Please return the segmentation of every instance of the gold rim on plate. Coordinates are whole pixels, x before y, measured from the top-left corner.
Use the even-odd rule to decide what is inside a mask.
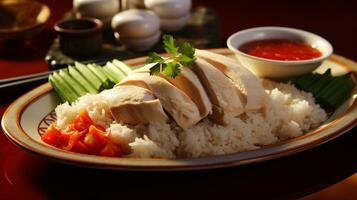
[[[192,170],[216,168],[235,166],[279,158],[312,148],[329,141],[343,134],[354,127],[357,123],[357,103],[353,100],[340,116],[314,130],[299,137],[275,144],[262,147],[258,149],[244,152],[218,156],[189,159],[151,159],[129,158],[117,158],[83,154],[66,151],[56,148],[46,144],[40,140],[35,138],[25,131],[21,122],[24,111],[33,105],[38,99],[54,93],[50,84],[46,83],[28,92],[16,100],[8,107],[3,116],[1,124],[6,136],[17,145],[33,153],[62,162],[81,166],[110,169],[144,171],[163,171]],[[346,71],[351,72],[356,82],[357,78],[357,63],[337,55],[334,55],[328,60]],[[138,58],[125,61],[128,64],[134,66],[145,64],[145,58]],[[210,51],[230,56],[233,54],[227,49],[214,49]],[[49,114],[55,108],[47,110]],[[38,122],[34,127],[38,128]],[[357,94],[355,90],[353,94]]]

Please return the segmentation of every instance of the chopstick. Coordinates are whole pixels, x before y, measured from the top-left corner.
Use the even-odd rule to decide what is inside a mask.
[[[32,86],[39,83],[43,83],[47,80],[49,75],[55,72],[61,70],[59,69],[57,70],[52,70],[44,72],[27,75],[12,77],[13,78],[0,79],[0,92],[6,91],[19,88],[19,87],[23,87]],[[94,63],[101,66],[104,65],[107,61],[107,59],[99,59],[97,60],[92,60],[82,61],[83,64]]]
[[[12,89],[16,89],[20,87],[25,87],[30,86],[47,81],[49,74],[53,73],[55,71],[48,71],[46,72],[39,73],[28,75],[20,76],[4,79],[0,79],[0,92],[7,91]]]
[[[30,79],[38,77],[43,77],[47,75],[48,78],[48,75],[54,72],[55,71],[47,71],[45,72],[37,73],[28,75],[18,76],[10,78],[2,79],[0,79],[0,85],[7,83],[19,81],[26,79]]]

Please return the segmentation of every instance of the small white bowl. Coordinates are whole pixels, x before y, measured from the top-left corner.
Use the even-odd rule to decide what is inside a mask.
[[[160,25],[161,29],[167,32],[173,32],[178,31],[185,27],[190,17],[190,13],[187,13],[187,14],[181,17],[177,18],[160,18]]]
[[[133,39],[138,38],[143,38],[151,36],[159,31],[160,27],[160,20],[158,16],[153,12],[148,10],[140,9],[131,9],[129,10],[123,11],[115,15],[112,20],[111,24],[112,28],[115,32],[119,33],[120,37],[131,38]]]
[[[190,12],[191,7],[192,3],[191,0],[144,0],[144,3],[146,7],[154,12],[161,18],[174,18],[174,19],[182,16],[185,15]]]
[[[81,18],[90,17],[100,19],[103,23],[106,28],[110,27],[111,18],[118,12],[119,12],[119,1],[117,0],[73,0],[73,8],[76,13],[77,18]]]
[[[332,53],[333,49],[330,43],[323,38],[315,34],[305,31],[297,29],[284,27],[257,27],[240,31],[230,36],[227,41],[227,45],[230,50],[234,52],[239,61],[246,67],[253,71],[258,76],[262,77],[282,79],[301,75],[312,71],[322,64],[322,62],[328,58]],[[291,61],[275,60],[258,57],[247,54],[239,50],[240,46],[248,42],[260,40],[268,40],[270,39],[284,39],[304,42],[319,50],[322,55],[317,58],[307,60]]]
[[[150,49],[159,41],[161,33],[162,32],[158,31],[157,32],[150,36],[142,38],[123,38],[118,35],[120,34],[115,34],[116,37],[129,49],[136,51],[146,51]]]

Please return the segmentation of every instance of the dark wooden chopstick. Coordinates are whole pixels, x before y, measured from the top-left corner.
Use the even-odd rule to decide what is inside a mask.
[[[29,86],[33,86],[37,84],[46,82],[48,78],[49,74],[53,73],[55,71],[47,71],[49,72],[38,73],[29,75],[13,77],[14,78],[2,79],[0,81],[0,92],[2,92],[17,89],[21,89]]]
[[[27,79],[32,79],[38,77],[42,77],[46,76],[49,77],[47,76],[55,71],[47,71],[45,72],[37,73],[28,75],[18,76],[4,79],[0,79],[0,85],[2,85],[8,83],[15,82]]]
[[[21,87],[31,86],[36,84],[46,82],[44,81],[48,79],[48,76],[54,72],[61,70],[59,69],[55,70],[52,70],[44,72],[27,75],[12,77],[13,78],[0,79],[0,92],[5,91],[6,91]],[[93,63],[94,63],[101,66],[103,65],[107,62],[106,58],[101,60],[90,60],[81,62],[84,64]]]

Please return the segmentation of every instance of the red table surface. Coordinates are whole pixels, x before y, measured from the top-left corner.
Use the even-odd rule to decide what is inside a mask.
[[[288,157],[261,163],[224,169],[190,172],[161,172],[155,173],[111,171],[90,169],[60,164],[29,153],[11,143],[4,135],[0,134],[0,199],[87,199],[122,198],[126,197],[137,198],[182,199],[194,196],[205,198],[222,199],[228,197],[235,199],[294,199],[298,198],[311,199],[357,199],[357,135],[353,133],[356,128],[344,135],[332,141],[310,150]],[[273,1],[265,2],[256,0],[238,1],[193,0],[194,7],[202,5],[214,9],[219,16],[222,39],[226,39],[229,35],[239,30],[251,27],[271,25],[295,27],[307,30],[323,36],[333,44],[336,53],[357,61],[357,13],[352,1]],[[44,31],[29,41],[25,47],[20,44],[19,48],[5,49],[0,45],[0,78],[15,76],[44,71],[48,69],[44,56],[55,35],[52,29],[53,24],[62,17],[63,13],[71,9],[71,0],[56,1],[52,0],[40,0],[50,6],[51,12],[51,18]],[[0,116],[2,116],[9,103],[24,92],[12,91],[0,97]]]

